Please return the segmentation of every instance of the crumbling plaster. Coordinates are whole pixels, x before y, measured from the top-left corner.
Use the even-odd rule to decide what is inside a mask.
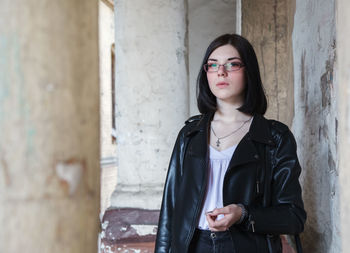
[[[307,1],[297,0],[294,19],[293,42],[294,74],[294,108],[295,112],[292,129],[295,135],[298,145],[298,152],[301,165],[303,169],[301,180],[303,188],[303,195],[308,218],[302,238],[304,243],[305,252],[337,253],[341,251],[339,205],[339,175],[337,145],[337,125],[338,127],[336,80],[335,61],[336,63],[335,1],[323,0],[311,0]]]

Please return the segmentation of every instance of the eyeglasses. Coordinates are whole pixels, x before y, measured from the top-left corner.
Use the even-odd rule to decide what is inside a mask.
[[[224,64],[212,63],[208,63],[203,65],[205,71],[210,73],[215,72],[216,72],[219,70],[220,66],[224,66],[225,70],[228,72],[237,71],[244,67],[245,65],[240,62],[228,62]]]

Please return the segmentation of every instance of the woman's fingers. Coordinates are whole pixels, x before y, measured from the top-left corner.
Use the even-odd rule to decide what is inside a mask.
[[[219,220],[215,220],[214,223],[216,227],[227,227],[229,223],[229,217],[225,216],[225,217]]]
[[[222,207],[224,208],[215,208],[212,212],[212,214],[217,216],[221,214],[227,214],[228,212],[228,208],[226,207]]]
[[[215,230],[215,221],[217,217],[215,216],[211,216],[209,213],[208,215],[207,213],[206,218],[208,222],[209,227],[212,231],[213,227]]]
[[[212,211],[207,213],[207,217],[209,228],[214,231],[222,231],[226,230],[240,218],[241,212],[240,207],[236,206],[238,205],[231,204],[222,208],[216,208]],[[220,219],[216,219],[219,215],[223,215],[224,217]]]
[[[206,216],[210,230],[215,231],[223,231],[227,230],[229,222],[229,220],[226,216],[219,220],[217,220],[217,216],[211,214],[207,214],[207,216]]]
[[[233,213],[234,211],[234,206],[236,205],[232,204],[221,208],[216,208],[211,212],[213,215],[217,215],[224,214],[222,215]]]

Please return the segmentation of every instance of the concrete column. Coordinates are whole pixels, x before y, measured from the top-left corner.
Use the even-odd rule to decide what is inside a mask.
[[[305,207],[308,217],[302,238],[305,252],[313,252],[336,253],[340,252],[341,241],[338,233],[340,229],[339,200],[339,170],[337,145],[338,115],[337,73],[335,67],[336,58],[335,9],[335,1],[323,0],[313,0],[307,1],[297,0],[294,19],[293,40],[294,75],[294,105],[295,114],[292,128],[298,144],[298,151],[300,163],[303,169],[301,179]]]
[[[276,0],[244,0],[242,3],[242,36],[246,37],[252,44],[256,52],[260,67],[260,71],[262,79],[268,98],[268,106],[267,117],[277,119],[291,126],[294,113],[293,108],[293,67],[292,42],[291,38],[293,29],[293,19],[294,15],[295,1],[284,0],[280,1]]]
[[[72,253],[97,251],[97,238],[99,227],[98,217],[99,211],[99,115],[98,44],[98,8],[97,1],[74,1],[68,0],[52,1],[48,0],[36,1],[2,0],[0,4],[0,181],[0,252],[25,252],[32,253],[43,252]]]
[[[350,47],[349,49],[350,37],[349,31],[350,23],[350,2],[346,0],[338,0],[337,3],[337,56],[338,62],[337,66],[338,72],[339,110],[339,151],[340,163],[339,174],[341,194],[340,195],[340,214],[341,218],[340,225],[341,229],[340,236],[342,244],[342,252],[347,252],[350,247],[350,242],[348,239],[350,236],[350,219],[349,215],[350,211],[350,148],[349,150],[350,144]]]
[[[186,36],[186,7],[183,1],[160,0],[148,1],[130,0],[126,1],[116,1],[116,91],[117,113],[116,117],[118,174],[117,186],[112,198],[112,206],[151,209],[160,209],[161,196],[169,159],[176,136],[188,115],[188,97]]]

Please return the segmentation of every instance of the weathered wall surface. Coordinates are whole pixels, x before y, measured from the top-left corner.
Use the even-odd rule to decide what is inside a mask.
[[[188,46],[189,68],[189,90],[190,114],[194,115],[199,113],[197,108],[196,95],[196,80],[204,55],[206,49],[211,41],[221,34],[228,33],[234,33],[236,25],[236,0],[224,0],[226,1],[218,0],[211,1],[203,0],[188,0],[188,34],[189,42]]]
[[[252,44],[255,50],[259,62],[261,75],[268,99],[268,110],[265,117],[279,120],[290,126],[293,118],[293,63],[291,39],[293,26],[293,18],[295,1],[284,0],[280,1],[276,0],[244,0],[242,3],[242,35],[248,39]]]
[[[338,80],[337,91],[339,99],[339,144],[338,148],[339,156],[339,168],[340,190],[341,190],[340,197],[340,207],[341,219],[338,223],[341,229],[341,234],[340,239],[342,242],[342,251],[337,252],[348,252],[350,247],[350,221],[350,186],[350,136],[350,46],[350,35],[349,31],[350,25],[350,2],[347,0],[338,0],[337,4],[337,66]]]
[[[34,0],[23,1],[11,0],[2,0],[0,4],[0,173],[0,252],[12,253],[19,252],[35,253],[40,252],[64,253],[96,252],[97,244],[100,182],[99,157],[99,104],[98,53],[98,8],[97,1],[72,1],[68,0],[56,1],[44,0],[39,2]]]
[[[242,18],[242,35],[248,39],[252,43],[258,59],[262,81],[265,89],[268,100],[268,109],[265,116],[268,118],[276,119],[290,126],[291,126],[294,114],[294,101],[293,94],[294,90],[293,75],[293,59],[292,36],[294,17],[295,1],[289,1],[265,0],[263,1],[251,0],[241,2],[242,6],[241,12]],[[284,252],[289,252],[291,245],[284,239],[283,244]]]
[[[163,187],[171,150],[176,138],[177,133],[188,116],[188,92],[186,58],[187,51],[186,24],[186,7],[183,1],[157,0],[151,2],[133,1],[116,1],[115,5],[116,15],[116,61],[117,143],[118,172],[117,187],[112,198],[112,205],[118,207],[130,207],[152,209],[159,209]]]
[[[304,244],[305,252],[339,253],[341,244],[339,208],[339,170],[337,158],[337,125],[338,127],[336,82],[335,67],[336,38],[335,29],[335,1],[323,0],[311,0],[307,1],[297,0],[294,20],[293,41],[294,71],[294,85],[295,115],[293,123],[293,129],[299,148],[298,152],[301,165],[303,169],[302,178],[304,200],[308,216],[305,232],[302,237]]]

